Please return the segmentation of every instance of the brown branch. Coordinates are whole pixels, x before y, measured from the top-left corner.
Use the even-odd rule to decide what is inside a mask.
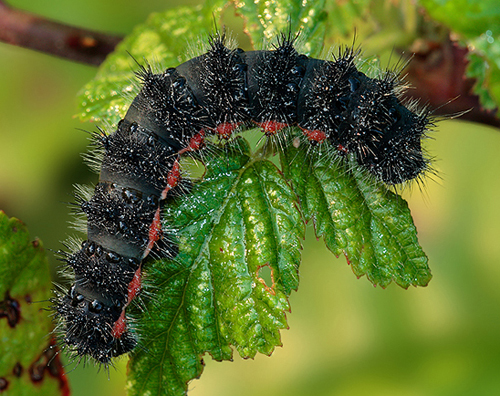
[[[12,8],[0,0],[0,41],[58,56],[67,59],[96,66],[102,63],[106,57],[122,39],[121,37],[70,26],[23,11]]]
[[[465,77],[468,50],[451,41],[441,42],[429,42],[421,41],[412,49],[415,54],[406,71],[408,81],[415,88],[407,91],[406,96],[418,99],[422,103],[428,103],[431,109],[435,109],[433,114],[440,115],[450,115],[463,113],[460,119],[481,123],[493,126],[500,127],[500,121],[497,110],[493,111],[484,110],[481,106],[478,96],[473,94],[471,90],[476,80]]]

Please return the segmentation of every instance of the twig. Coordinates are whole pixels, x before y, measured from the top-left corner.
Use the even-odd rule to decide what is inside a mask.
[[[67,59],[96,66],[102,63],[105,58],[122,39],[122,37],[71,26],[54,21],[23,11],[14,9],[8,6],[4,1],[0,1],[0,41],[54,55]]]
[[[488,111],[482,108],[477,95],[472,94],[472,90],[475,80],[465,77],[468,50],[449,40],[444,42],[420,42],[418,47],[412,48],[415,54],[406,71],[408,81],[415,88],[407,91],[406,96],[417,99],[422,103],[428,103],[435,115],[451,115],[463,113],[459,119],[482,123],[500,128],[500,121],[498,117],[498,110]]]

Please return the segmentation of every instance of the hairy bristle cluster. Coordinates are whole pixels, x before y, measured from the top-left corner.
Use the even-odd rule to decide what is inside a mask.
[[[400,99],[402,88],[397,73],[389,72],[379,78],[370,78],[356,68],[355,62],[358,52],[352,49],[340,51],[332,60],[313,59],[298,53],[294,46],[295,36],[282,35],[272,49],[246,52],[226,46],[224,34],[211,37],[209,52],[155,75],[150,66],[143,66],[136,75],[144,85],[115,131],[108,135],[100,130],[94,137],[99,157],[100,178],[92,196],[81,192],[77,205],[87,219],[88,239],[73,253],[63,254],[63,259],[74,275],[74,283],[71,288],[54,299],[54,310],[61,320],[62,341],[78,356],[89,356],[102,363],[109,364],[112,358],[132,350],[137,342],[136,332],[131,328],[127,308],[140,291],[142,271],[145,261],[152,253],[157,257],[171,257],[177,255],[177,247],[166,234],[161,211],[173,194],[183,195],[187,188],[181,188],[180,155],[203,148],[205,138],[209,133],[228,140],[235,130],[258,125],[267,136],[274,136],[286,127],[298,126],[312,145],[329,143],[339,158],[349,155],[375,177],[388,185],[395,185],[420,177],[429,167],[429,159],[422,153],[421,142],[431,123],[428,111],[417,111],[413,105],[406,106]]]

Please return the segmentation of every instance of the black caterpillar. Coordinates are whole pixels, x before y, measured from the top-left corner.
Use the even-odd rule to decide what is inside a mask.
[[[351,152],[359,164],[389,186],[422,176],[429,167],[429,161],[422,153],[421,142],[430,124],[428,113],[404,106],[398,97],[401,90],[398,79],[392,72],[379,79],[370,78],[356,69],[354,60],[357,54],[352,50],[343,51],[332,61],[313,59],[298,53],[290,36],[283,35],[273,50],[246,51],[227,48],[223,34],[211,38],[209,52],[155,75],[148,65],[136,73],[144,85],[115,132],[109,135],[100,132],[97,139],[103,153],[99,182],[92,197],[79,201],[79,206],[87,218],[88,238],[77,252],[65,254],[63,259],[75,275],[74,286],[53,300],[54,309],[61,322],[62,341],[78,356],[89,356],[107,365],[112,358],[131,351],[137,345],[137,339],[127,320],[126,309],[141,289],[141,274],[144,262],[154,252],[161,256],[176,256],[176,246],[162,233],[161,218],[162,207],[180,181],[179,156],[185,152],[202,148],[206,133],[228,139],[236,129],[258,125],[270,137],[286,127],[298,126],[313,145],[328,141],[341,156]]]

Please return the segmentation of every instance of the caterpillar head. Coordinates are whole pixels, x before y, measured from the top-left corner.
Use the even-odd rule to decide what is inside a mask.
[[[62,320],[61,331],[64,343],[78,356],[88,356],[105,365],[109,364],[112,358],[131,351],[137,343],[135,337],[125,327],[124,318],[122,318],[123,304],[119,302],[112,302],[94,295],[89,294],[86,290],[79,290],[78,285],[74,284],[66,294],[56,301],[54,309]]]
[[[125,309],[137,292],[140,284],[135,285],[135,274],[139,271],[140,261],[136,259],[123,257],[107,250],[94,242],[84,241],[81,249],[71,254],[66,254],[64,260],[75,275],[75,282],[70,289],[53,300],[53,309],[56,315],[60,319],[59,328],[62,340],[76,356],[88,356],[105,365],[109,364],[112,358],[131,351],[137,343],[134,335],[127,327],[125,316]],[[134,294],[128,293],[132,284],[134,288]]]

